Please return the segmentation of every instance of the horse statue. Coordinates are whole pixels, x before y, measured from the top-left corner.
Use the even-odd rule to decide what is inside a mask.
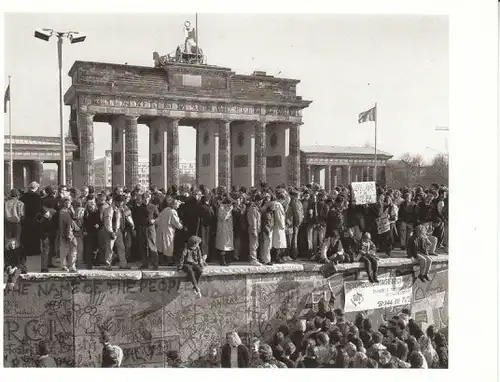
[[[202,49],[198,47],[198,53],[195,45],[193,48],[192,46],[190,50],[186,50],[185,43],[177,47],[175,54],[175,61],[184,63],[193,64],[198,63],[203,65],[205,57]]]
[[[162,67],[170,62],[174,62],[192,64],[203,64],[205,61],[205,57],[202,49],[198,45],[196,31],[189,21],[186,21],[184,25],[185,39],[183,44],[177,46],[175,52],[162,56],[159,55],[157,51],[153,53],[153,58],[155,67]]]

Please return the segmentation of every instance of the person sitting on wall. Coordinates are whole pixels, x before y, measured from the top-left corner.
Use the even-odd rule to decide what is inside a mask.
[[[39,357],[37,361],[37,367],[40,368],[53,368],[57,367],[56,363],[53,357],[50,356],[49,353],[47,344],[43,341],[41,341],[38,345],[38,351]]]
[[[222,368],[248,368],[249,364],[249,357],[248,350],[245,345],[243,345],[239,336],[236,332],[233,331],[227,334],[226,338],[227,342],[222,348],[221,353],[221,364]]]
[[[7,245],[4,250],[4,271],[7,276],[7,282],[5,287],[8,292],[13,290],[20,274],[27,274],[26,259],[26,255],[24,249],[20,245],[19,241],[14,238],[10,238],[7,243]]]
[[[371,240],[371,236],[369,232],[365,232],[362,237],[358,254],[355,260],[364,263],[365,269],[368,275],[369,281],[373,283],[378,281],[377,275],[378,267],[378,261],[379,259],[376,255],[376,249],[375,245]]]
[[[342,246],[344,250],[344,256],[346,260],[352,263],[356,255],[359,245],[359,239],[355,238],[354,231],[352,228],[348,228],[348,229],[344,231],[344,237],[341,238]]]
[[[323,243],[321,250],[320,259],[320,263],[331,262],[335,264],[347,262],[348,257],[345,253],[340,239],[340,235],[337,231],[333,231],[330,237],[326,238]]]
[[[428,273],[432,265],[432,261],[428,253],[428,245],[425,237],[424,236],[424,229],[422,225],[420,225],[415,228],[414,232],[408,240],[407,253],[408,257],[416,259],[420,265],[420,273],[418,277],[422,282],[429,281]]]
[[[202,275],[204,266],[206,265],[204,256],[202,255],[201,250],[199,246],[201,242],[201,238],[197,236],[191,236],[188,241],[181,255],[178,268],[186,273],[189,280],[193,285],[195,295],[199,298],[201,297],[201,292],[198,284],[200,279]]]

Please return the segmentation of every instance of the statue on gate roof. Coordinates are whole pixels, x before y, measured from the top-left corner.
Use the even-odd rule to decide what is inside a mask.
[[[185,39],[183,45],[178,45],[176,51],[164,56],[160,56],[157,52],[153,52],[153,58],[155,63],[155,67],[162,67],[171,62],[176,62],[194,64],[203,64],[205,61],[205,57],[202,49],[198,47],[198,43],[196,33],[196,29],[192,27],[190,21],[186,21],[184,24],[184,29]]]

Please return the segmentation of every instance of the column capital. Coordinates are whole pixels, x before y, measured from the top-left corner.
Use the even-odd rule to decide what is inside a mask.
[[[125,114],[124,116],[127,121],[137,121],[139,117],[140,116],[136,115]]]

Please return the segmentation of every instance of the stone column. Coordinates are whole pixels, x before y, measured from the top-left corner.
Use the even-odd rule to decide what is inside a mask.
[[[289,184],[297,187],[300,186],[300,143],[299,124],[294,124],[290,126],[289,135],[289,151],[288,172],[289,170],[288,182]]]
[[[351,167],[349,164],[348,166],[344,166],[343,170],[345,170],[346,174],[345,178],[347,182],[347,184],[343,186],[348,186],[352,183],[351,174]]]
[[[195,177],[195,182],[198,187],[200,184],[200,159],[201,161],[200,154],[200,138],[201,140],[199,127],[198,123],[195,127],[196,133],[196,144],[195,165],[195,172],[196,170]]]
[[[9,159],[8,158],[5,162],[4,160],[4,182],[5,192],[9,192],[13,187],[13,185],[11,183],[11,178],[10,176],[11,168]]]
[[[326,166],[325,171],[325,189],[327,193],[330,193],[332,188],[331,176],[332,170],[332,166]]]
[[[371,179],[372,171],[370,170],[370,166],[366,166],[367,179],[365,180],[370,181]],[[375,178],[372,179],[375,180]]]
[[[265,154],[266,140],[266,122],[257,122],[255,128],[255,170],[254,175],[255,176],[254,185],[259,188],[261,182],[266,182],[266,166],[267,162]]]
[[[31,179],[29,179],[30,182],[35,181],[40,184],[42,179],[43,171],[43,162],[41,161],[32,161],[30,168],[31,172]]]
[[[320,184],[320,180],[321,176],[320,177],[321,167],[319,166],[314,166],[313,173],[313,181],[318,184]]]
[[[231,155],[230,132],[230,121],[221,121],[219,125],[219,147],[218,154],[219,158],[218,169],[219,167],[218,176],[218,182],[219,186],[225,186],[229,192],[231,184]]]
[[[95,115],[88,113],[78,113],[78,128],[80,132],[80,150],[81,166],[83,185],[94,185],[95,181],[94,152],[93,119]]]
[[[179,186],[180,181],[179,166],[179,140],[178,127],[179,119],[168,119],[167,136],[167,150],[168,172],[167,178],[168,180],[168,187],[174,185]]]
[[[137,116],[125,116],[125,162],[126,166],[125,171],[125,175],[126,187],[132,190],[134,188],[139,184],[139,168],[138,147]]]
[[[156,117],[149,125],[149,172],[150,184],[158,187],[168,189],[168,160],[167,156],[168,148],[168,134],[169,120],[165,117]]]
[[[307,165],[306,168],[306,173],[307,171],[306,178],[306,184],[310,184],[312,181],[311,176],[312,178],[312,167],[311,165]]]
[[[71,161],[66,161],[66,167],[65,165],[66,171],[66,186],[68,187],[72,187],[73,185],[73,177],[72,179],[73,173],[73,162]]]

